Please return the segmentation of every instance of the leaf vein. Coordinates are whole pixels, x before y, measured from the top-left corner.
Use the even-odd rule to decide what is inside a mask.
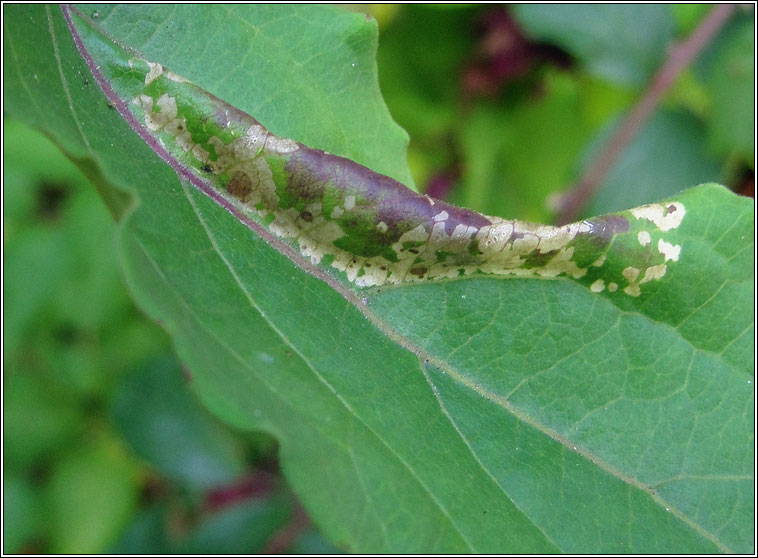
[[[410,464],[392,448],[390,444],[363,420],[347,401],[338,392],[286,335],[262,311],[251,295],[216,241],[215,237],[205,221],[188,188],[185,180],[180,179],[181,186],[188,201],[197,217],[216,253],[251,306],[261,314],[264,320],[277,335],[302,361],[317,379],[321,383],[331,391],[342,406],[376,438],[408,471],[413,479],[419,484],[442,513],[447,518],[451,525],[471,550],[475,552],[475,548],[458,526],[444,505],[437,498],[419,476]]]

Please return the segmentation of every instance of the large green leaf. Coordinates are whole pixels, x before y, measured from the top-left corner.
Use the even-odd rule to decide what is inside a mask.
[[[139,304],[171,332],[179,354],[191,369],[197,394],[222,418],[241,427],[267,430],[280,439],[283,470],[319,526],[340,546],[357,551],[450,552],[751,552],[753,543],[753,203],[712,184],[687,191],[664,204],[595,221],[588,236],[609,252],[606,265],[589,266],[581,278],[544,280],[471,274],[455,279],[359,289],[338,272],[308,263],[290,245],[234,214],[178,176],[123,120],[121,109],[104,96],[74,44],[70,29],[57,7],[11,6],[5,8],[6,111],[45,130],[105,193],[128,188],[139,201],[121,221],[120,249],[126,277]],[[249,112],[272,131],[352,159],[400,179],[408,174],[401,154],[402,142],[378,97],[373,66],[375,28],[361,16],[323,7],[86,7],[82,9],[110,36]],[[106,41],[75,16],[71,22],[97,60]],[[661,269],[659,259],[669,266],[663,276],[646,282],[626,267]],[[600,271],[629,279],[615,290]],[[682,217],[679,227],[669,227],[660,220],[670,212]],[[581,252],[587,261],[595,260],[589,240]],[[352,61],[365,73],[356,81]]]
[[[561,5],[533,4],[514,5],[514,15],[533,38],[554,43],[565,49],[585,64],[590,73],[616,83],[641,87],[665,57],[667,44],[672,37],[674,29],[674,19],[669,6],[567,4]]]
[[[754,166],[753,156],[755,143],[755,26],[752,19],[744,18],[735,21],[725,32],[710,54],[709,60],[704,64],[706,87],[711,96],[710,118],[708,123],[711,130],[714,151],[727,153],[733,151],[742,156]]]

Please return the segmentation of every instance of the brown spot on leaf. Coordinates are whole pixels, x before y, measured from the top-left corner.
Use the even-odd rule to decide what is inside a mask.
[[[427,268],[422,266],[423,267],[415,267],[410,269],[410,273],[420,278],[423,278],[426,274],[428,270]]]
[[[313,217],[312,213],[306,210],[303,210],[300,215],[303,220],[307,222],[311,222],[313,221]]]
[[[227,191],[231,194],[239,199],[244,199],[252,190],[252,182],[249,176],[245,172],[237,171],[232,176],[227,186]]]

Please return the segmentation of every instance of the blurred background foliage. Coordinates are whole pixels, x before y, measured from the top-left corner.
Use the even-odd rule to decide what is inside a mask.
[[[121,280],[116,247],[116,225],[83,175],[44,136],[5,118],[3,158],[3,419],[3,552],[236,553],[272,552],[315,553],[335,551],[314,528],[278,470],[275,441],[262,433],[235,431],[213,419],[199,404],[191,390],[191,376],[173,356],[169,337],[135,308]],[[418,190],[492,215],[546,222],[556,219],[556,197],[576,180],[666,58],[671,44],[689,35],[713,6],[707,5],[535,5],[497,6],[365,5],[345,7],[372,15],[380,24],[379,83],[393,116],[410,134],[409,161]],[[591,215],[654,201],[701,182],[718,181],[745,195],[754,195],[754,18],[752,9],[740,9],[675,83],[648,123],[627,149],[584,211]]]

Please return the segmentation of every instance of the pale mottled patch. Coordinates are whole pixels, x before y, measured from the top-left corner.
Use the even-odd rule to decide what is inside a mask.
[[[299,149],[299,145],[294,140],[283,138],[279,138],[269,134],[267,143],[266,144],[266,150],[271,153],[279,153],[284,154],[291,153]]]
[[[640,274],[640,269],[630,266],[621,271],[623,276],[629,283],[622,291],[630,296],[636,297],[640,295],[640,285],[637,281]]]
[[[640,285],[637,283],[632,283],[623,289],[623,292],[630,296],[636,297],[640,296],[641,292],[640,289]]]
[[[432,217],[405,232],[379,255],[366,257],[339,248],[334,244],[352,231],[342,229],[355,221],[350,214],[357,206],[357,196],[348,192],[326,211],[321,200],[310,201],[305,207],[282,207],[271,168],[264,155],[271,157],[289,155],[302,147],[296,141],[271,135],[261,124],[240,125],[236,111],[222,106],[213,117],[226,119],[231,140],[213,136],[205,139],[202,145],[194,141],[174,96],[164,93],[153,97],[141,93],[131,101],[143,111],[146,128],[158,134],[161,145],[168,134],[173,140],[173,146],[194,159],[213,180],[223,176],[225,181],[219,188],[249,213],[265,217],[268,228],[274,235],[293,240],[302,255],[315,264],[322,263],[326,255],[331,256],[331,266],[344,273],[348,280],[362,287],[468,276],[479,273],[548,278],[563,276],[578,279],[587,275],[587,266],[602,267],[608,256],[606,250],[590,264],[578,264],[587,258],[586,245],[581,245],[578,258],[576,241],[578,236],[596,233],[606,242],[609,229],[588,220],[559,227],[486,217],[490,224],[476,226],[465,222],[451,222],[457,210],[441,202]],[[679,260],[681,247],[659,239],[657,247],[664,260],[661,264],[648,265],[649,259],[631,260],[645,263],[626,267],[621,273],[627,284],[623,292],[630,296],[640,296],[640,285],[660,279],[666,274],[666,262]],[[686,210],[680,202],[664,204],[653,204],[630,211],[635,218],[652,222],[662,232],[679,227]],[[149,63],[144,85],[158,84],[164,78],[175,83],[188,83],[184,79],[168,71],[159,64]],[[610,276],[594,280],[588,287],[593,292],[616,292],[620,287]],[[652,237],[649,231],[637,232],[637,240],[642,249],[651,249]],[[380,220],[372,225],[382,235],[397,226],[390,220]],[[425,197],[431,208],[438,204],[431,198]],[[369,202],[362,196],[361,205]]]
[[[500,252],[508,241],[514,231],[513,224],[508,222],[502,222],[489,226],[481,227],[476,236],[480,246],[494,253]]]
[[[148,73],[146,75],[144,82],[146,87],[152,83],[152,82],[163,74],[163,66],[157,63],[147,62],[149,69]]]
[[[664,204],[651,204],[631,209],[630,212],[638,219],[645,219],[652,222],[662,231],[668,231],[679,227],[686,213],[684,205],[679,202],[671,202]]]
[[[661,265],[656,265],[646,268],[644,277],[640,280],[639,284],[643,284],[653,280],[660,280],[666,273],[668,267],[664,264],[659,264]]]
[[[543,277],[556,277],[561,274],[565,274],[574,278],[578,279],[586,274],[586,269],[580,267],[572,260],[574,251],[572,246],[567,248],[561,248],[555,256],[544,267],[536,268],[536,273]]]
[[[585,233],[590,231],[590,226],[584,221],[579,223],[574,223],[560,227],[554,227],[543,225],[538,226],[534,232],[539,238],[539,249],[541,253],[545,253],[561,249],[568,245],[579,233]]]
[[[192,151],[193,156],[198,160],[204,163],[207,163],[209,159],[209,152],[204,149],[199,145],[195,145]]]
[[[631,266],[626,268],[622,271],[622,275],[630,282],[635,282],[640,273],[640,269]]]
[[[664,255],[664,262],[670,261],[678,261],[681,250],[681,245],[673,245],[669,243],[662,239],[659,239],[658,244],[658,251]]]
[[[164,67],[163,72],[163,76],[172,81],[178,83],[190,83],[190,82],[181,76],[178,75],[172,72],[167,70]]]

